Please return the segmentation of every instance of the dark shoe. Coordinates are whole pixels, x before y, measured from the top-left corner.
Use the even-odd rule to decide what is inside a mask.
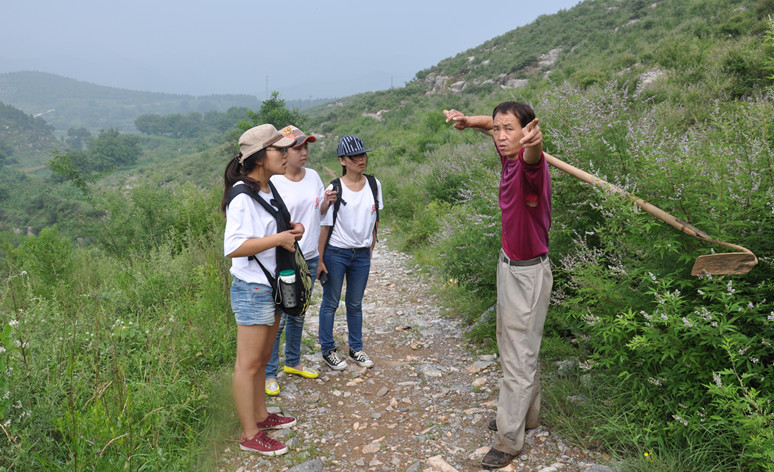
[[[489,470],[503,468],[510,464],[515,457],[515,455],[500,451],[492,447],[482,460],[482,467]]]
[[[330,351],[322,356],[324,361],[331,369],[339,371],[346,368],[347,364],[344,360],[339,357],[335,349]]]
[[[241,450],[258,453],[263,455],[274,456],[285,454],[288,450],[286,445],[268,436],[263,431],[259,431],[254,437],[249,439],[242,437],[239,444]]]
[[[349,352],[349,357],[356,363],[360,366],[363,367],[369,368],[373,367],[374,363],[366,353],[362,350],[355,352],[350,347]]]
[[[284,416],[279,415],[274,413],[270,413],[264,421],[256,424],[259,430],[276,429],[283,429],[290,428],[296,424],[296,419],[292,417]]]

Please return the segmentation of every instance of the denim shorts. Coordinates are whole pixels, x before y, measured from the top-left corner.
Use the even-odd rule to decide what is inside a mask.
[[[232,283],[230,294],[231,294],[231,305],[238,325],[274,325],[276,314],[281,314],[281,309],[274,303],[271,286],[257,283],[249,283],[235,277]]]

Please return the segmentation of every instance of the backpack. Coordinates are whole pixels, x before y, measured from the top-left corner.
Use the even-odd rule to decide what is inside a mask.
[[[270,283],[276,305],[280,306],[284,313],[293,316],[303,316],[311,302],[313,284],[309,268],[297,241],[295,241],[295,251],[291,252],[280,246],[276,247],[277,272],[272,275],[255,256],[249,256],[248,260],[257,261]],[[234,186],[229,192],[227,200],[229,204],[238,195],[242,193],[248,194],[276,219],[278,233],[291,229],[289,212],[287,208],[273,184],[269,181],[272,197],[271,204],[268,203],[245,184]],[[293,284],[287,285],[280,279],[279,274],[285,271],[293,271],[296,280]],[[294,296],[287,296],[294,292]]]
[[[342,204],[346,205],[348,203],[342,199],[342,194],[341,179],[337,178],[331,181],[332,188],[337,194],[337,198],[334,203],[332,220],[333,221],[328,234],[325,246],[326,248],[328,246],[336,221],[339,208]],[[375,176],[371,174],[363,174],[366,178],[372,193],[376,211],[376,221],[378,224],[379,218],[379,210],[378,189]],[[374,235],[377,242],[378,240],[376,233],[378,226],[375,226],[374,230],[375,234]]]

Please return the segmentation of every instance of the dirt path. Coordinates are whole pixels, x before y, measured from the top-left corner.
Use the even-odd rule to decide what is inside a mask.
[[[272,436],[289,444],[290,452],[279,458],[266,458],[241,452],[235,446],[225,451],[219,470],[223,472],[274,471],[409,471],[468,472],[481,470],[480,460],[493,442],[494,434],[486,426],[495,415],[500,368],[494,356],[471,356],[459,323],[441,316],[439,304],[429,292],[429,283],[422,274],[412,268],[408,257],[387,247],[385,233],[376,248],[364,301],[364,349],[376,363],[373,369],[363,369],[351,362],[345,371],[335,372],[323,366],[317,338],[320,286],[316,284],[316,303],[308,312],[302,349],[304,362],[317,368],[322,373],[316,381],[280,374],[281,395],[270,399],[270,404],[286,414],[297,417],[298,425],[291,430],[273,432]],[[544,427],[529,431],[524,453],[503,471],[592,471],[599,472],[612,470],[598,464],[599,456],[570,446]],[[342,305],[336,315],[334,333],[340,352],[346,353],[346,322]]]

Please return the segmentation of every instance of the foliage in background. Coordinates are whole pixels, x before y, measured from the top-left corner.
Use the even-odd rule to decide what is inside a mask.
[[[246,116],[248,109],[244,107],[231,107],[226,112],[210,111],[203,114],[198,112],[191,112],[187,114],[169,114],[164,116],[157,114],[145,114],[136,118],[134,124],[139,132],[150,135],[167,136],[175,138],[190,138],[209,135],[216,133],[223,133],[235,126],[235,124]]]
[[[51,228],[15,247],[4,245],[0,338],[0,418],[5,434],[0,434],[0,463],[12,470],[178,470],[211,469],[208,456],[188,447],[210,441],[207,431],[222,429],[210,412],[219,406],[220,371],[232,363],[233,324],[228,305],[227,266],[219,250],[223,221],[217,211],[218,192],[188,187],[172,192],[151,188],[132,191],[120,198],[121,211],[110,211],[104,216],[112,238],[99,241],[100,246],[116,250],[114,256],[95,248],[78,249]],[[123,212],[143,212],[143,216],[127,219]],[[135,228],[130,224],[145,221],[149,223]],[[219,432],[214,437],[230,436],[230,432]],[[156,217],[166,211],[170,219]],[[117,239],[127,229],[126,239]]]
[[[556,287],[543,345],[545,420],[553,429],[586,445],[600,447],[622,459],[622,470],[772,470],[772,379],[774,320],[771,242],[774,238],[774,143],[771,0],[729,0],[657,2],[598,0],[546,17],[438,64],[401,89],[355,95],[308,111],[307,122],[274,93],[241,129],[269,121],[278,127],[292,123],[318,136],[308,163],[322,173],[338,168],[334,150],[340,136],[357,133],[373,150],[368,168],[384,182],[384,222],[394,227],[397,239],[438,277],[449,311],[471,323],[469,340],[493,349],[494,267],[499,246],[498,159],[490,140],[473,131],[459,132],[444,122],[441,109],[456,108],[470,114],[487,114],[503,99],[518,99],[532,104],[541,120],[548,151],[643,198],[717,238],[747,246],[759,256],[760,264],[747,275],[695,279],[688,274],[696,256],[725,250],[682,234],[623,201],[555,170],[551,251]],[[11,170],[0,178],[4,235],[0,343],[6,376],[0,376],[1,463],[24,469],[208,469],[209,438],[233,437],[234,418],[215,419],[217,384],[222,383],[233,353],[232,323],[228,314],[226,262],[218,250],[223,220],[216,213],[220,177],[238,136],[235,129],[213,139],[144,136],[138,165],[96,180],[75,167],[65,183],[40,185],[30,174]],[[58,223],[32,237],[11,233],[5,215],[20,221],[25,210],[38,229]],[[555,373],[554,360],[576,365],[570,374]],[[528,80],[521,89],[506,88],[512,79]],[[463,81],[462,93],[450,93],[449,85]],[[557,62],[544,65],[551,51]]]
[[[238,125],[240,130],[243,132],[255,126],[263,124],[272,124],[278,130],[288,125],[293,125],[303,130],[306,123],[306,118],[304,114],[300,112],[298,108],[287,109],[285,99],[279,98],[279,92],[274,91],[269,99],[263,101],[258,112],[248,110],[247,115],[249,119],[240,121]]]
[[[66,154],[56,154],[49,165],[54,175],[60,179],[69,180],[69,172],[78,172],[88,179],[92,179],[97,175],[110,171],[116,168],[127,167],[133,165],[142,153],[138,137],[131,135],[121,135],[116,129],[102,130],[98,136],[90,142],[86,151],[71,150]]]

